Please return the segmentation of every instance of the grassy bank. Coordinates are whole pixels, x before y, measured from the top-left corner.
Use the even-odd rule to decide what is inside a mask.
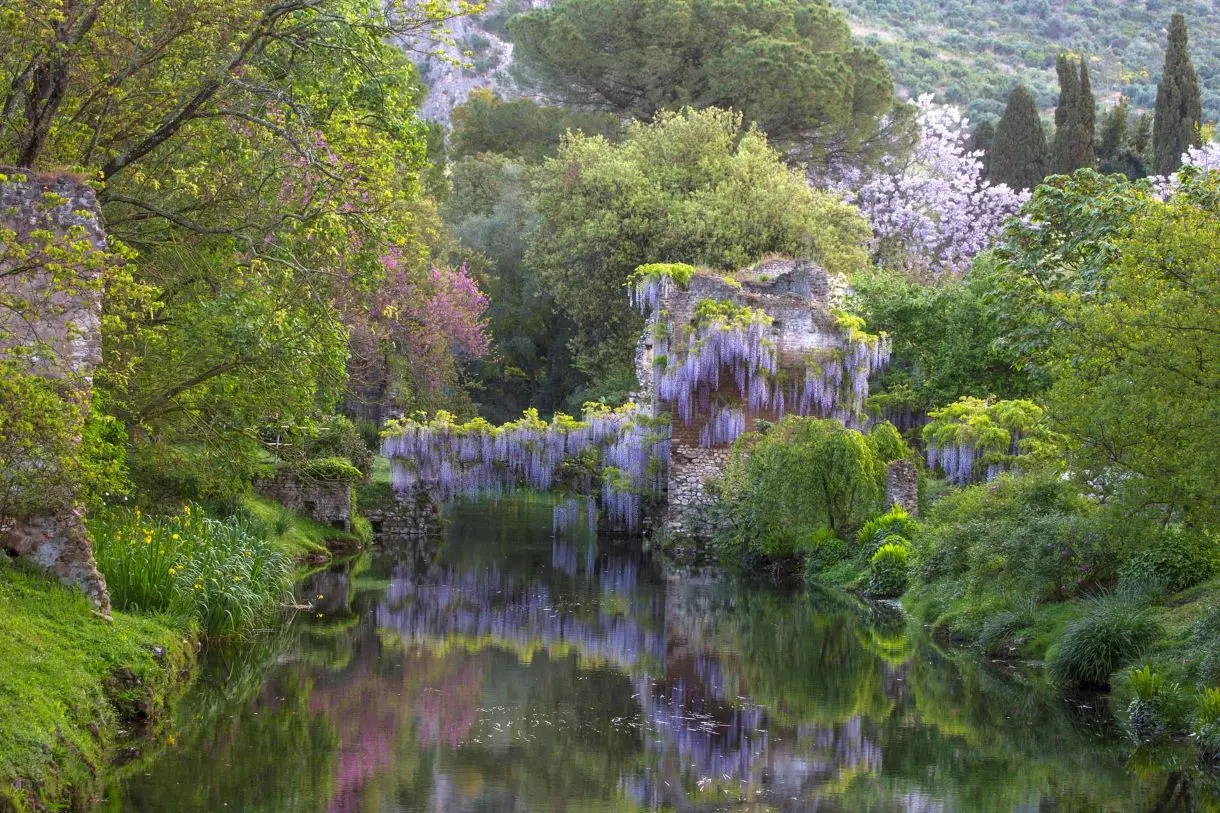
[[[242,509],[257,531],[278,550],[299,563],[324,561],[334,553],[353,551],[372,542],[371,530],[364,519],[357,515],[352,518],[353,532],[344,531],[319,523],[272,500],[250,494],[242,499]]]
[[[121,737],[155,733],[193,660],[196,636],[193,629],[169,617],[148,617],[116,612],[111,623],[97,616],[82,594],[0,558],[0,682],[0,811],[27,811],[83,803],[92,794],[98,777],[118,754]]]

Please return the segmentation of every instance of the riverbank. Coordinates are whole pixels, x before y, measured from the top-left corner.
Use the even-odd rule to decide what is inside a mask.
[[[167,616],[150,617],[116,611],[111,622],[97,615],[88,600],[79,592],[0,558],[0,696],[0,812],[53,809],[65,803],[76,805],[91,797],[104,770],[121,756],[126,740],[154,736],[178,693],[183,689],[197,650],[198,635],[194,628]]]
[[[176,615],[114,612],[111,621],[98,615],[83,594],[0,554],[0,685],[0,813],[79,808],[96,795],[108,767],[135,757],[147,744],[158,741],[176,700],[190,684],[196,655],[205,638],[197,623]],[[329,560],[334,554],[355,551],[370,541],[362,535],[327,527],[269,500],[248,496],[242,508],[254,529],[301,569]]]

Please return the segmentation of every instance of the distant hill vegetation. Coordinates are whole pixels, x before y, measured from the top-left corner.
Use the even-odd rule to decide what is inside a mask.
[[[1173,12],[1185,13],[1190,37],[1190,51],[1202,88],[1204,121],[1220,121],[1220,10],[1209,0],[831,0],[849,16],[855,36],[881,53],[897,84],[912,95],[934,91],[938,99],[963,106],[972,119],[998,119],[1007,94],[1018,80],[1025,82],[1042,110],[1055,106],[1058,94],[1054,58],[1061,52],[1088,54],[1096,96],[1104,109],[1121,93],[1129,98],[1134,108],[1152,109],[1165,52],[1166,27]]]

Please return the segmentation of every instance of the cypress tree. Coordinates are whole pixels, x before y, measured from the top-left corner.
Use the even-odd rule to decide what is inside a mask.
[[[1017,190],[1031,189],[1041,182],[1047,173],[1049,163],[1047,145],[1035,101],[1024,85],[1018,85],[1009,96],[1004,114],[996,128],[990,158],[988,163],[990,179],[997,183],[1005,183]]]
[[[1075,107],[1071,156],[1074,164],[1072,171],[1081,168],[1093,168],[1096,160],[1096,102],[1092,91],[1087,57],[1082,57],[1080,67],[1079,88]]]
[[[1103,115],[1099,129],[1096,151],[1101,171],[1107,174],[1126,170],[1120,167],[1120,160],[1127,147],[1127,133],[1129,125],[1129,103],[1126,97],[1120,97],[1118,103]]]
[[[1056,68],[1060,89],[1060,93],[1054,117],[1055,129],[1053,152],[1053,168],[1056,173],[1070,174],[1076,167],[1071,166],[1071,149],[1072,133],[1080,89],[1078,76],[1074,64],[1066,54],[1059,54],[1056,59]]]
[[[1172,17],[1168,33],[1168,46],[1162,76],[1158,85],[1153,130],[1153,172],[1162,175],[1169,175],[1180,167],[1182,154],[1190,147],[1200,144],[1199,127],[1202,115],[1200,90],[1197,75],[1189,57],[1185,17],[1180,13],[1175,13]]]

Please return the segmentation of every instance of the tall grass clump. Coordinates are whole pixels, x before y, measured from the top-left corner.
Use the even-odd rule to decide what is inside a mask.
[[[1052,676],[1061,683],[1090,688],[1109,688],[1111,673],[1136,660],[1148,650],[1159,633],[1158,626],[1144,607],[1113,597],[1094,599],[1086,613],[1068,626],[1058,644],[1050,654],[1050,668]]]
[[[273,618],[281,605],[291,597],[292,559],[272,547],[268,541],[255,534],[240,519],[219,520],[207,517],[197,506],[186,505],[180,514],[155,517],[142,515],[139,509],[109,508],[94,513],[88,521],[98,566],[107,581],[113,604],[121,610],[182,615],[195,619],[204,633],[213,637],[227,637],[247,633]]]

